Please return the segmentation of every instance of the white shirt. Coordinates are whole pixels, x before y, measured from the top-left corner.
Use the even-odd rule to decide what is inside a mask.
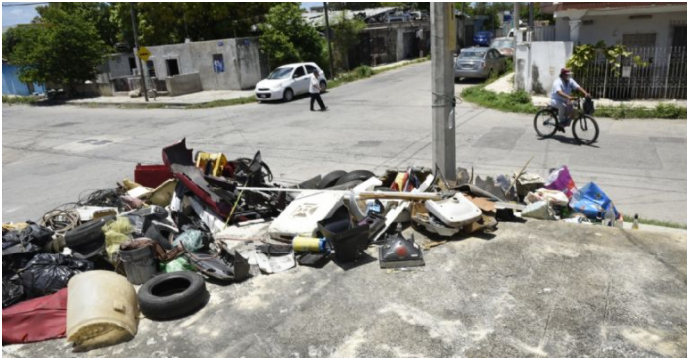
[[[571,78],[565,83],[560,76],[554,81],[551,92],[551,98],[552,102],[565,102],[566,99],[559,95],[557,91],[561,91],[570,96],[572,92],[580,87],[578,83]]]
[[[309,93],[314,94],[320,93],[319,84],[319,79],[316,77],[312,75],[310,80]]]

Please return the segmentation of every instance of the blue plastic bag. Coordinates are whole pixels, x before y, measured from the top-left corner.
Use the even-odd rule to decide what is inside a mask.
[[[596,183],[590,182],[575,192],[569,204],[573,211],[585,214],[588,218],[595,219],[600,212],[603,218],[603,216],[611,206],[617,219],[620,215],[613,204],[612,200],[600,189]]]

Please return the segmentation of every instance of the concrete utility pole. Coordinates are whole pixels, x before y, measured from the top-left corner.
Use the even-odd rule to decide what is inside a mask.
[[[518,70],[517,57],[517,45],[519,40],[521,40],[520,36],[519,27],[519,2],[515,2],[514,4],[513,21],[514,37],[513,66],[516,75]],[[518,90],[518,81],[513,81],[514,90]]]
[[[333,61],[331,41],[331,30],[329,25],[328,8],[328,3],[324,1],[324,10],[326,30],[326,35],[328,44],[329,62],[330,73],[331,79],[335,77],[335,75],[333,71]]]
[[[433,152],[432,157],[434,172],[440,169],[441,174],[447,179],[456,179],[455,126],[455,111],[453,55],[456,37],[454,16],[452,3],[433,2],[431,6],[431,37],[432,83],[432,146]]]
[[[139,45],[138,36],[138,30],[135,11],[132,3],[130,3],[131,16],[134,35],[135,46],[138,52],[139,48],[140,49]],[[137,57],[140,71],[141,80],[141,84],[146,102],[149,102],[146,86],[144,70],[141,59],[137,53]]]

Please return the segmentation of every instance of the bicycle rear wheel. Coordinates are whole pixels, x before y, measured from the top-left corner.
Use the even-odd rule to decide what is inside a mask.
[[[557,127],[558,122],[557,117],[550,109],[540,109],[536,114],[534,120],[534,126],[535,130],[540,137],[547,138],[553,136],[556,132],[558,128]]]
[[[585,145],[589,145],[595,142],[599,135],[599,130],[598,125],[594,118],[588,115],[584,115],[573,121],[572,128],[573,135],[578,142]]]

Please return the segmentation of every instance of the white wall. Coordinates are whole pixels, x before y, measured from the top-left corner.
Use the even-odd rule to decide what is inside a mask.
[[[517,46],[517,58],[515,82],[519,88],[531,93],[544,94],[549,94],[553,83],[558,76],[561,68],[565,67],[567,60],[572,56],[573,50],[573,42],[568,42],[555,41],[551,42],[542,42],[522,43]]]
[[[580,43],[585,44],[594,44],[601,40],[605,41],[608,46],[622,43],[622,34],[643,34],[656,33],[656,42],[655,46],[660,47],[671,46],[671,41],[672,31],[671,22],[687,21],[687,11],[684,12],[662,13],[650,14],[652,17],[648,19],[630,19],[628,15],[604,15],[594,16],[586,15],[581,18],[583,22],[580,27]],[[558,17],[556,20],[556,40],[561,41],[570,41],[569,17]],[[590,26],[583,23],[590,20],[594,21]]]
[[[580,32],[580,41],[583,43],[590,43],[594,44],[600,40],[604,40],[608,45],[612,45],[621,43],[623,34],[643,34],[656,33],[656,42],[655,46],[660,47],[671,46],[671,21],[687,20],[687,12],[679,12],[677,13],[668,13],[652,14],[650,19],[630,19],[629,15],[607,16],[583,16],[582,21],[590,20],[594,21],[592,25],[582,25]]]
[[[258,38],[240,38],[238,39],[226,39],[147,47],[151,54],[149,60],[153,62],[157,78],[162,80],[169,76],[166,61],[170,59],[177,59],[178,66],[180,75],[185,74],[198,73],[204,90],[236,90],[253,88],[257,82],[261,80],[261,68]],[[224,71],[216,74],[213,67],[213,54],[223,54]]]

